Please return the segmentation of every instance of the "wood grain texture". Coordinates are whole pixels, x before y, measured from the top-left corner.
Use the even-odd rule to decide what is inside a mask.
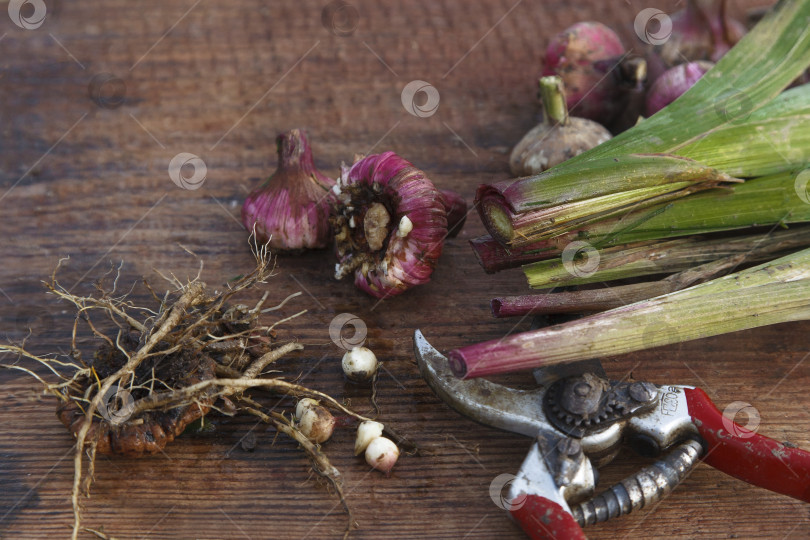
[[[236,219],[243,196],[275,167],[275,134],[294,127],[308,128],[318,166],[332,176],[357,152],[394,150],[421,167],[440,185],[471,196],[479,183],[508,178],[507,150],[535,123],[534,81],[547,38],[577,20],[596,19],[612,25],[631,43],[633,17],[643,6],[675,11],[675,2],[495,1],[410,2],[399,6],[352,0],[358,23],[352,35],[339,38],[321,24],[324,1],[275,2],[170,0],[66,2],[46,0],[50,16],[39,30],[20,30],[0,11],[0,254],[0,338],[19,340],[32,328],[28,344],[36,353],[67,351],[73,313],[43,293],[41,285],[60,257],[71,256],[60,277],[74,291],[88,292],[112,262],[124,261],[122,283],[146,276],[158,283],[153,267],[182,277],[196,275],[198,262],[181,244],[204,260],[203,280],[217,285],[251,267],[246,235]],[[344,383],[339,364],[340,350],[329,340],[328,325],[336,313],[352,312],[368,324],[368,343],[385,363],[378,396],[383,419],[417,440],[425,455],[403,457],[387,479],[352,456],[353,430],[342,429],[323,447],[345,476],[347,497],[359,526],[352,538],[522,538],[522,534],[489,497],[489,485],[497,475],[516,472],[531,441],[474,424],[442,405],[420,379],[411,352],[411,333],[418,327],[441,350],[526,329],[528,323],[490,318],[489,298],[526,291],[520,271],[485,276],[466,243],[484,230],[473,216],[458,239],[448,242],[432,283],[380,304],[331,277],[333,262],[329,251],[278,259],[278,275],[266,285],[274,302],[300,289],[307,292],[280,310],[278,318],[307,308],[310,312],[284,326],[281,336],[298,338],[307,348],[279,364],[286,374],[303,374],[303,382],[369,411],[367,390]],[[333,495],[310,476],[308,462],[293,442],[245,418],[217,422],[214,433],[180,438],[162,455],[141,459],[99,458],[92,498],[85,501],[86,524],[122,538],[340,538],[346,519]],[[733,401],[748,401],[761,412],[761,433],[810,449],[808,323],[794,323],[609,359],[604,364],[610,376],[702,386],[721,407]],[[31,379],[5,370],[0,373],[0,536],[11,539],[67,536],[70,523],[71,439]],[[808,505],[746,485],[702,465],[655,509],[588,529],[590,538],[809,537]],[[430,82],[441,92],[440,109],[428,119],[409,115],[400,104],[400,90],[414,78]],[[167,176],[168,161],[179,152],[196,153],[207,165],[207,178],[200,190],[181,190]],[[119,77],[127,92],[120,107],[101,108],[87,96],[91,79],[104,71]],[[603,487],[634,471],[641,460],[625,454],[601,474]],[[252,454],[241,449],[240,439],[253,430],[259,445]],[[733,2],[737,14],[758,2]],[[290,406],[267,395],[264,403]]]

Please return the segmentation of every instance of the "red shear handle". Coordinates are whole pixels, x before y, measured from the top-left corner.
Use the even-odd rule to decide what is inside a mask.
[[[530,539],[535,540],[587,540],[582,530],[569,512],[564,509],[557,503],[538,495],[527,495],[522,505],[517,505],[509,511]]]
[[[689,413],[700,434],[709,445],[704,460],[707,464],[730,475],[755,485],[808,502],[810,502],[810,453],[797,448],[793,448],[756,433],[734,423],[719,411],[704,391],[697,389],[684,389]]]

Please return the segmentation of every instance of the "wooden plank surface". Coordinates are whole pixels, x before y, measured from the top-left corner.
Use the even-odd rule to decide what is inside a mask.
[[[73,316],[70,308],[45,295],[41,286],[60,257],[71,256],[60,277],[74,291],[87,292],[112,263],[123,261],[122,281],[147,276],[156,283],[155,268],[182,277],[196,275],[198,263],[181,245],[204,259],[203,280],[215,285],[251,268],[246,236],[236,219],[243,196],[273,169],[275,134],[297,126],[309,129],[318,166],[332,176],[355,153],[394,150],[424,169],[439,186],[457,189],[470,199],[478,183],[508,178],[507,151],[536,120],[533,83],[547,38],[577,20],[596,19],[616,27],[629,45],[634,16],[643,7],[677,10],[676,2],[494,1],[409,2],[401,6],[351,0],[341,37],[321,21],[326,1],[281,2],[188,0],[67,2],[47,0],[48,18],[37,30],[18,29],[0,8],[0,254],[0,336],[17,341],[33,328],[27,344],[37,353],[67,351]],[[277,313],[280,318],[308,308],[308,314],[285,324],[280,337],[299,339],[307,348],[279,365],[289,375],[303,374],[303,382],[369,411],[368,391],[344,383],[339,365],[340,351],[329,339],[328,326],[337,313],[350,312],[368,324],[368,342],[386,366],[378,386],[382,418],[419,442],[423,457],[404,456],[388,479],[352,456],[353,431],[342,429],[323,448],[344,474],[347,496],[359,526],[353,538],[522,538],[521,532],[490,499],[489,486],[496,475],[516,472],[531,441],[471,423],[442,404],[420,379],[412,357],[411,334],[418,327],[442,350],[527,328],[527,322],[493,321],[488,312],[489,297],[526,290],[520,272],[485,277],[466,242],[484,231],[474,216],[459,238],[448,242],[432,283],[381,304],[333,278],[330,252],[278,258],[278,274],[266,287],[275,302],[300,289],[306,292]],[[216,420],[214,432],[180,439],[162,455],[140,459],[99,458],[91,499],[85,501],[86,524],[122,538],[339,538],[346,520],[334,496],[310,476],[307,460],[292,442],[250,419]],[[808,323],[794,323],[609,359],[604,364],[611,377],[700,385],[721,407],[733,401],[749,402],[761,413],[760,433],[810,449]],[[68,536],[70,522],[71,440],[31,378],[2,370],[0,374],[0,537],[12,539]],[[810,525],[805,504],[746,485],[702,465],[655,509],[588,529],[591,538],[809,537]],[[402,87],[416,79],[434,84],[442,98],[436,114],[425,119],[408,114],[399,100]],[[177,188],[166,173],[169,161],[181,151],[198,155],[208,167],[205,182],[197,191]],[[638,458],[624,455],[602,473],[602,486],[615,482],[640,465]],[[93,78],[105,72],[117,77],[104,88],[107,108],[91,100]],[[259,439],[255,452],[242,451],[239,441],[251,430]],[[758,2],[734,2],[736,14]],[[126,95],[108,94],[117,83]]]

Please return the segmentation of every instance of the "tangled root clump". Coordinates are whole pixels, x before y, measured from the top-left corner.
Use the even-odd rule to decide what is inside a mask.
[[[174,287],[160,298],[144,280],[157,306],[152,308],[133,305],[126,294],[116,295],[120,266],[109,289],[102,287],[103,279],[96,283],[97,295],[76,296],[61,286],[56,278],[61,260],[46,285],[49,292],[76,306],[77,314],[73,326],[70,361],[31,354],[22,346],[0,344],[0,351],[38,362],[60,379],[52,383],[17,363],[1,366],[23,371],[39,380],[46,392],[58,397],[57,416],[76,439],[72,501],[74,519],[72,539],[76,539],[83,529],[80,495],[88,495],[97,453],[137,456],[163,451],[188,425],[213,410],[218,399],[227,404],[226,414],[247,413],[295,439],[311,460],[313,470],[331,484],[349,517],[348,533],[354,524],[342,491],[342,477],[323,452],[297,429],[290,416],[274,410],[266,410],[245,392],[257,388],[296,398],[310,397],[345,416],[361,421],[370,419],[351,410],[328,395],[265,373],[266,368],[282,357],[304,347],[295,341],[276,345],[274,327],[303,314],[305,310],[267,326],[259,323],[259,314],[281,308],[295,293],[273,308],[261,309],[270,292],[266,292],[253,308],[233,302],[235,294],[265,282],[275,271],[266,246],[251,241],[256,264],[253,271],[229,282],[223,292],[211,291],[197,277],[184,285],[176,277],[166,278]],[[87,362],[76,345],[78,323],[83,322],[101,343]],[[105,323],[114,330],[101,331],[90,314],[101,313]],[[86,453],[88,465],[87,475],[83,471]],[[392,431],[390,436],[409,444]]]
[[[93,441],[98,454],[117,454],[132,457],[158,453],[183,432],[188,425],[210,412],[214,397],[202,394],[191,404],[182,405],[166,410],[146,410],[133,419],[120,422],[116,421],[119,414],[127,412],[127,404],[105,417],[95,418],[86,438]],[[172,388],[177,389],[215,378],[215,361],[205,353],[197,355],[184,351],[147,363],[156,364],[155,379],[163,381]],[[77,394],[75,391],[57,405],[57,418],[76,436],[85,418],[85,413],[80,407]],[[96,354],[114,357],[122,366],[125,358],[119,351],[112,351],[104,343]],[[148,390],[138,389],[125,394],[136,399],[142,394],[147,395]],[[143,380],[142,369],[137,369],[135,381]],[[106,400],[107,407],[119,392],[111,392],[110,399]],[[102,379],[110,374],[98,375]],[[82,381],[87,385],[94,381]]]

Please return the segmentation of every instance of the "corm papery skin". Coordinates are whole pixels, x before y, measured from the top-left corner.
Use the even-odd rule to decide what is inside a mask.
[[[448,238],[453,238],[457,236],[463,227],[468,213],[468,207],[464,198],[457,192],[450,190],[442,189],[440,192],[444,198],[444,203],[447,219]]]
[[[317,170],[314,165],[311,150],[304,131],[296,129],[278,136],[278,168],[266,182],[249,194],[243,205],[241,215],[243,224],[249,232],[255,231],[259,243],[269,243],[270,248],[282,251],[293,251],[327,247],[331,237],[329,218],[331,206],[331,188],[335,182]]]
[[[651,116],[674,101],[695,84],[715,64],[705,61],[698,61],[678,65],[668,70],[655,81],[647,95],[646,102],[646,115]]]
[[[336,208],[338,227],[344,231],[336,231],[336,243],[339,261],[335,276],[340,278],[347,269],[354,269],[355,285],[372,296],[382,298],[399,294],[412,287],[428,282],[440,256],[447,231],[446,211],[441,194],[423,172],[393,152],[363,157],[343,172],[338,184],[340,191]],[[380,250],[372,251],[363,240],[365,211],[374,203],[383,203],[391,217],[385,242]],[[413,228],[404,238],[398,235],[398,225],[404,215],[412,222]],[[352,229],[347,224],[353,215],[356,222]]]

